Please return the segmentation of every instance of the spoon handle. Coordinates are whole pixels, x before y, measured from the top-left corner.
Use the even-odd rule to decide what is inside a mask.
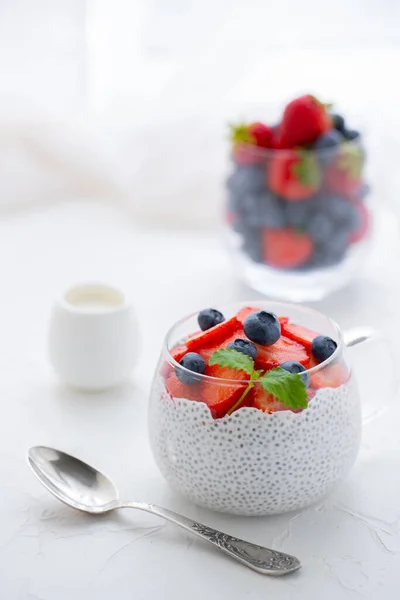
[[[124,502],[123,504],[119,504],[118,508],[134,508],[151,513],[173,523],[205,540],[233,558],[252,569],[260,573],[268,575],[278,576],[286,574],[300,568],[301,564],[297,558],[288,554],[270,549],[236,538],[178,514],[174,512],[151,504],[131,502]]]

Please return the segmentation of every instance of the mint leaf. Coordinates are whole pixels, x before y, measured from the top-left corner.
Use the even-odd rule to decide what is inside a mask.
[[[254,360],[249,356],[237,351],[237,350],[226,348],[222,348],[215,351],[211,356],[209,360],[209,365],[217,365],[243,371],[251,376],[254,369]]]
[[[264,390],[271,394],[288,408],[300,408],[304,409],[308,407],[306,387],[299,374],[294,374],[278,367],[267,372],[264,376],[259,379],[259,382],[262,386]]]
[[[251,375],[250,379],[253,380],[257,380],[262,375],[263,371],[261,370],[254,370],[252,374]]]

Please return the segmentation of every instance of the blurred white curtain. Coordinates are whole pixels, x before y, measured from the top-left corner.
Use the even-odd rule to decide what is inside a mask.
[[[356,115],[372,131],[375,149],[373,167],[385,186],[385,170],[393,180],[392,162],[397,159],[397,106],[400,94],[395,75],[400,63],[400,4],[395,0],[338,0],[334,3],[309,0],[300,4],[294,0],[250,0],[245,3],[238,0],[114,0],[57,0],[2,0],[0,10],[0,206],[10,208],[40,202],[85,196],[100,197],[122,204],[134,218],[165,224],[207,226],[217,224],[226,151],[224,124],[227,119],[251,113],[250,105],[265,106],[265,118],[269,117],[268,103],[275,106],[294,94],[310,90],[328,100],[338,100],[345,110]]]

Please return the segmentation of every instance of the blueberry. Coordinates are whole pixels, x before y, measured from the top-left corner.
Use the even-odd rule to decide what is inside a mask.
[[[260,312],[253,313],[246,318],[243,325],[244,331],[247,337],[254,342],[259,344],[268,346],[273,344],[280,338],[281,332],[280,322],[274,313],[263,311],[258,311]]]
[[[354,130],[344,129],[342,133],[346,141],[352,141],[360,137],[360,133],[356,130]]]
[[[239,209],[241,198],[240,194],[236,193],[238,192],[234,190],[228,190],[227,198],[227,202],[228,210],[232,212],[236,213]]]
[[[254,360],[256,359],[257,355],[257,349],[255,345],[251,341],[243,339],[238,338],[229,344],[227,348],[235,350],[249,356]]]
[[[287,202],[285,206],[285,211],[286,223],[289,227],[298,228],[304,228],[308,222],[313,211],[314,210],[315,202],[314,198],[305,200],[293,202]]]
[[[354,229],[358,221],[358,213],[352,204],[346,199],[339,196],[326,196],[324,204],[324,209],[333,221],[339,225],[346,226],[349,230]]]
[[[297,361],[289,360],[279,364],[281,368],[291,373],[295,373],[300,374],[302,380],[306,387],[309,387],[310,381],[310,376],[303,365]]]
[[[320,150],[330,148],[337,148],[343,140],[343,137],[340,132],[335,129],[331,129],[318,137],[314,144],[314,150]]]
[[[244,166],[237,166],[233,173],[229,176],[226,184],[228,189],[229,190],[240,195],[250,192],[254,192],[259,191],[265,188],[266,178],[266,170],[265,166],[255,165],[248,165]]]
[[[205,331],[216,325],[225,321],[225,318],[221,312],[215,309],[209,308],[211,309],[205,309],[199,312],[198,317],[198,323],[201,330]]]
[[[315,243],[323,242],[329,238],[333,234],[334,230],[334,225],[331,218],[323,212],[318,212],[311,216],[308,222],[306,229],[307,232]]]
[[[333,114],[331,115],[333,126],[337,131],[342,132],[344,131],[345,127],[345,122],[344,117],[338,114]]]
[[[206,368],[206,364],[202,356],[194,352],[189,352],[182,358],[179,364],[193,373],[199,374],[203,374]],[[183,370],[176,366],[175,371],[176,375],[181,382],[187,385],[191,385],[196,383],[200,380],[196,376]]]
[[[250,227],[242,227],[240,232],[243,237],[242,249],[249,257],[253,261],[257,263],[263,263],[264,261],[263,257],[262,236],[262,230],[258,228]]]
[[[337,343],[331,338],[327,336],[319,335],[313,339],[311,348],[313,356],[320,362],[327,360],[335,351],[337,347]]]
[[[285,220],[283,209],[278,198],[268,191],[264,190],[265,191],[248,193],[242,196],[238,205],[238,213],[241,219],[248,225],[252,227],[257,227],[280,228],[284,226]]]

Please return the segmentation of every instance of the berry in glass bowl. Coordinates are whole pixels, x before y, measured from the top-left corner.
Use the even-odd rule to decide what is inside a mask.
[[[341,331],[334,322],[322,314],[298,304],[259,301],[247,306],[236,303],[193,314],[176,323],[167,334],[151,389],[149,408],[149,431],[151,447],[159,469],[172,488],[196,503],[218,511],[246,515],[265,515],[300,509],[320,499],[347,475],[357,456],[361,434],[361,405],[357,384],[347,359],[347,348]],[[368,339],[357,334],[355,340],[347,333],[347,345],[354,345]],[[215,315],[208,322],[204,315]]]
[[[369,191],[364,175],[365,152],[361,135],[353,129],[349,129],[343,116],[333,113],[313,96],[307,95],[295,99],[286,106],[279,124],[272,127],[258,122],[231,127],[232,151],[232,168],[226,183],[227,195],[225,218],[228,246],[235,270],[244,281],[261,293],[297,301],[320,299],[347,284],[354,276],[365,260],[370,228],[370,211],[366,202]]]

